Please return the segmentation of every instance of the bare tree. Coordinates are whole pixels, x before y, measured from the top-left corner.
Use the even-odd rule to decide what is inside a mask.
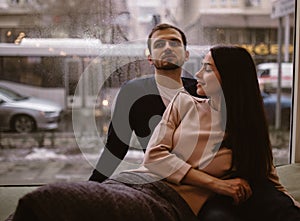
[[[128,23],[118,21],[126,14],[129,20],[129,14],[127,8],[126,1],[114,0],[87,0],[83,2],[79,0],[67,0],[63,1],[45,0],[36,0],[34,4],[32,4],[32,10],[36,16],[42,17],[40,25],[35,28],[34,34],[42,35],[34,37],[62,37],[89,38],[99,38],[104,43],[118,43],[128,40],[127,35],[128,27],[123,27],[128,25]]]

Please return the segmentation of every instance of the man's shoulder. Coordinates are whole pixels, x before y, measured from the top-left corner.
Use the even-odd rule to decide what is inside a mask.
[[[155,79],[154,75],[145,75],[140,77],[132,79],[124,83],[124,85],[138,85],[147,83],[152,82],[150,83],[155,83]],[[197,82],[198,81],[194,78],[181,77],[184,85],[190,86],[191,85],[195,85]]]
[[[182,77],[182,81],[184,85],[189,86],[195,85],[197,82],[198,81],[194,78],[192,78]]]
[[[127,98],[131,97],[132,98],[141,97],[148,94],[158,94],[157,90],[154,76],[144,76],[146,77],[135,78],[128,81],[124,83],[120,89],[119,94],[119,96],[124,96]]]
[[[155,83],[155,79],[153,75],[147,75],[137,78],[132,79],[124,83],[123,87],[130,87],[141,86],[146,84],[153,83],[151,84]]]
[[[141,77],[132,79],[128,81],[123,84],[121,89],[125,91],[129,90],[146,91],[152,91],[156,92],[157,90],[156,83],[154,75],[146,75]],[[192,78],[190,78],[182,77],[182,80],[184,88],[191,94],[195,96],[197,96],[196,92],[196,88],[197,80]]]
[[[196,92],[197,86],[196,88],[197,82],[198,81],[194,78],[190,78],[182,77],[182,80],[184,88],[192,95],[194,96],[198,96]]]

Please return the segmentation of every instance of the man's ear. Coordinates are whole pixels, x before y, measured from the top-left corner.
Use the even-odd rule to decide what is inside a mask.
[[[150,65],[154,64],[153,63],[151,55],[149,54],[147,57],[147,59]]]
[[[184,52],[186,53],[185,57],[185,61],[187,61],[188,60],[190,55],[189,51]]]

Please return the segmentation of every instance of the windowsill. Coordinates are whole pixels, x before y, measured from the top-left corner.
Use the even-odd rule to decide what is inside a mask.
[[[41,185],[35,184],[29,185],[17,185],[9,186],[11,185],[0,186],[0,198],[2,199],[0,203],[0,212],[1,210],[0,220],[4,220],[13,212],[17,205],[19,198],[39,187]],[[295,164],[291,164],[277,167],[277,171],[280,178],[280,181],[289,192],[295,199],[295,200],[300,201],[300,185],[299,187],[300,179],[300,163]]]
[[[276,167],[277,171],[280,178],[280,182],[297,201],[300,202],[300,185],[299,187],[300,180],[300,163],[295,163],[297,164],[292,164]]]

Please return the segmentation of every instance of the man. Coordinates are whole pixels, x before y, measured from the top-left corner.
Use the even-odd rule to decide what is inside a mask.
[[[102,182],[110,176],[111,176],[128,152],[130,140],[134,131],[144,151],[152,134],[154,129],[159,122],[168,104],[178,91],[185,90],[194,96],[198,96],[196,92],[196,85],[197,83],[195,79],[181,77],[183,64],[189,59],[189,52],[186,50],[187,42],[185,34],[178,28],[168,24],[160,24],[153,28],[148,37],[147,43],[149,52],[148,59],[155,69],[154,76],[132,80],[123,85],[117,97],[116,102],[108,132],[107,141],[103,152],[89,180],[92,181]],[[238,220],[234,215],[232,209],[231,202],[226,199],[215,197],[212,203],[207,203],[200,215],[201,219],[205,221],[230,220]],[[220,201],[223,204],[219,205]]]
[[[117,97],[115,106],[108,132],[107,141],[103,152],[89,180],[101,182],[111,175],[124,158],[128,151],[131,137],[134,131],[144,151],[146,149],[148,142],[155,127],[158,123],[163,113],[166,107],[174,95],[180,90],[186,90],[192,95],[197,96],[196,91],[196,80],[194,79],[181,77],[182,70],[182,66],[189,57],[189,53],[186,49],[187,40],[185,35],[179,28],[166,24],[160,24],[153,29],[148,38],[148,48],[149,52],[148,59],[155,69],[154,76],[132,80],[123,85]]]

